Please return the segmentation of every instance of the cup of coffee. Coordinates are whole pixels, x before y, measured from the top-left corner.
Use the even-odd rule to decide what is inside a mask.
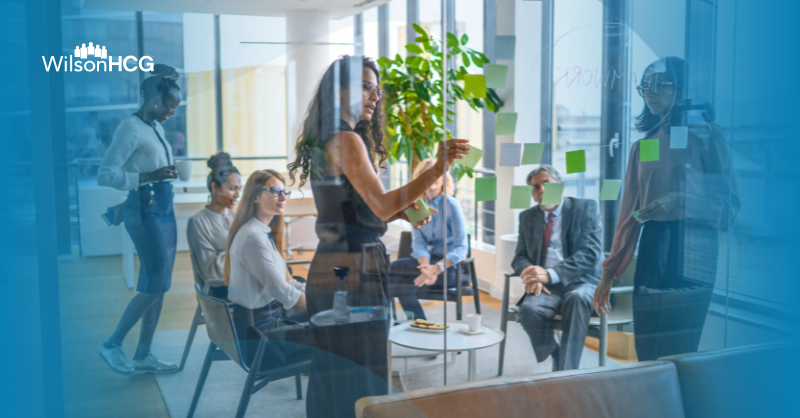
[[[192,165],[192,161],[188,160],[180,160],[175,163],[177,168],[178,174],[181,181],[188,181],[191,177]]]
[[[476,332],[481,329],[482,315],[478,314],[467,314],[467,322],[468,328],[470,332]]]

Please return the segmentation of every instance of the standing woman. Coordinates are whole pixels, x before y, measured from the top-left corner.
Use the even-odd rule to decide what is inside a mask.
[[[378,66],[369,58],[343,56],[335,61],[325,72],[310,105],[296,148],[296,160],[289,166],[292,179],[299,171],[300,187],[310,180],[318,213],[316,231],[320,241],[309,271],[306,297],[315,342],[307,401],[307,416],[312,417],[354,417],[354,404],[361,397],[381,395],[387,393],[387,348],[389,328],[386,251],[380,239],[387,229],[387,223],[397,219],[409,220],[403,212],[444,174],[445,157],[448,164],[470,149],[465,140],[449,140],[446,155],[441,143],[437,163],[408,184],[396,190],[386,192],[376,170],[385,162],[387,152],[383,143],[383,120]],[[376,307],[374,319],[361,322],[332,323],[313,316],[332,309],[337,280],[333,268],[339,266],[349,267],[347,286],[350,306],[359,306],[368,310]]]
[[[613,279],[625,273],[639,242],[638,257],[634,279],[633,309],[636,351],[639,361],[652,360],[665,356],[697,351],[711,298],[716,275],[718,251],[718,231],[725,231],[734,220],[740,208],[738,188],[730,160],[730,152],[719,126],[713,123],[713,111],[709,108],[701,120],[690,113],[687,107],[688,65],[682,58],[666,57],[647,66],[638,90],[646,104],[635,125],[647,140],[657,140],[658,154],[648,151],[648,158],[642,158],[642,141],[636,142],[631,149],[619,217],[610,254],[603,264],[603,276],[594,294],[594,309],[601,315],[610,312],[609,297]],[[684,129],[688,129],[688,140],[677,136]]]
[[[229,229],[233,220],[233,210],[239,196],[241,185],[241,178],[238,170],[232,163],[231,156],[223,151],[208,158],[207,164],[211,171],[208,176],[207,183],[211,199],[210,203],[188,220],[187,231],[187,238],[191,254],[192,265],[196,282],[204,288],[208,286],[207,292],[212,296],[227,300],[228,290],[224,282],[224,267]]]
[[[141,85],[142,106],[133,114],[122,120],[114,134],[112,142],[104,157],[98,172],[98,184],[129,191],[123,210],[124,225],[133,242],[141,263],[136,294],[125,310],[113,334],[101,347],[100,356],[115,372],[127,375],[143,373],[161,373],[178,371],[176,364],[159,360],[150,351],[151,342],[161,313],[164,295],[170,288],[172,271],[176,253],[177,229],[173,206],[173,195],[171,181],[177,177],[170,145],[164,138],[162,123],[174,114],[181,101],[180,90],[176,82],[179,73],[173,68],[162,64],[154,65],[153,73]],[[142,319],[139,343],[132,362],[128,361],[121,347],[126,334]]]

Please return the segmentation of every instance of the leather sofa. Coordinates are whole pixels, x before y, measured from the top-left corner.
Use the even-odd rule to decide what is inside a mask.
[[[787,411],[789,402],[798,396],[796,380],[800,345],[793,343],[747,346],[675,356],[653,361],[597,368],[556,372],[524,377],[504,378],[360,399],[355,405],[357,418],[476,417],[537,417],[558,418],[581,417],[713,418],[786,416],[788,411],[797,412],[797,406]]]

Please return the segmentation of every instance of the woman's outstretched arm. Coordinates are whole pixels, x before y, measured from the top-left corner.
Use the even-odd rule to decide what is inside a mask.
[[[368,151],[360,136],[353,132],[345,131],[340,133],[329,142],[326,148],[328,155],[328,161],[338,168],[348,179],[376,216],[384,221],[388,221],[407,208],[417,199],[422,196],[429,186],[444,174],[444,158],[446,158],[448,166],[461,155],[468,153],[470,148],[467,140],[453,139],[448,141],[446,155],[444,151],[444,144],[440,143],[437,163],[430,169],[411,182],[395,190],[386,192],[369,158]]]

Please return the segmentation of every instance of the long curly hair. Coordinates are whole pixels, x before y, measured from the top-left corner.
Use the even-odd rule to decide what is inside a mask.
[[[311,102],[302,129],[295,146],[296,159],[288,165],[290,178],[293,184],[299,171],[300,188],[311,178],[323,178],[325,167],[323,163],[325,157],[324,150],[326,142],[339,131],[339,120],[335,110],[340,108],[346,95],[341,92],[351,88],[351,71],[360,68],[369,68],[375,75],[380,87],[380,74],[377,64],[370,58],[344,55],[332,63],[324,73]],[[388,152],[383,142],[384,134],[384,115],[381,102],[379,101],[370,121],[360,120],[354,130],[362,139],[374,164],[376,157],[380,168],[384,170]],[[362,109],[357,109],[358,115]],[[362,86],[353,86],[360,89]],[[335,102],[339,97],[339,103]]]

